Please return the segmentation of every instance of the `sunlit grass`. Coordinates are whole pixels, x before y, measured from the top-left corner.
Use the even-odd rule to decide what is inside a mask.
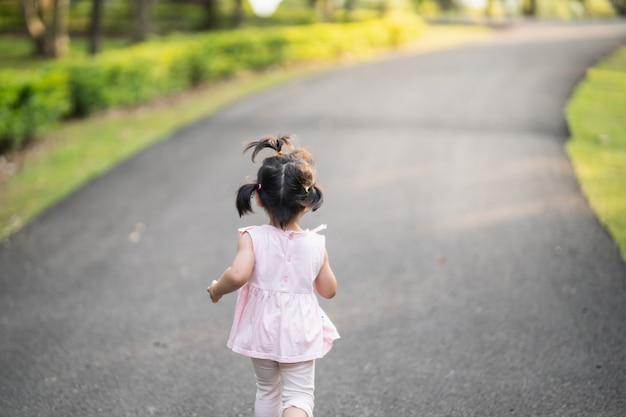
[[[83,120],[68,122],[49,134],[47,138],[16,157],[21,166],[18,173],[0,181],[0,240],[18,230],[35,216],[79,187],[145,147],[166,137],[180,127],[207,116],[229,103],[263,89],[339,65],[346,65],[345,60],[275,69],[261,73],[249,74],[171,98],[147,104],[134,109],[115,110]],[[418,41],[401,49],[406,53],[444,48],[488,36],[490,32],[484,28],[468,27],[455,27],[447,28],[436,27],[428,29]],[[385,55],[391,51],[380,51],[373,56]]]
[[[577,88],[574,95],[567,108],[567,115],[573,138],[567,143],[567,150],[572,160],[583,190],[597,215],[607,227],[619,246],[623,257],[626,259],[626,46],[601,62],[595,67],[589,70],[586,78]]]

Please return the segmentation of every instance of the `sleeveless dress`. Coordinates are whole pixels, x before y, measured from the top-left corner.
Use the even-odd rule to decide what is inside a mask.
[[[307,361],[323,357],[332,347],[332,342],[340,337],[335,327],[320,306],[314,291],[314,282],[323,264],[325,248],[325,237],[316,233],[321,227],[312,231],[285,231],[270,225],[264,225],[239,229],[239,234],[248,233],[252,239],[255,256],[255,265],[250,279],[238,292],[234,318],[227,346],[235,352],[253,358],[268,359],[283,363],[291,363]]]

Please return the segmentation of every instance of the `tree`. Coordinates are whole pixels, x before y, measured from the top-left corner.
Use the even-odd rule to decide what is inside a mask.
[[[23,0],[23,4],[26,24],[28,33],[34,42],[35,50],[36,55],[46,56],[45,37],[46,28],[40,13],[40,5],[38,1],[34,0]]]
[[[610,0],[611,3],[617,14],[621,16],[626,16],[626,0]]]
[[[235,28],[239,27],[243,21],[244,16],[243,11],[243,0],[235,0],[234,5],[232,20],[232,26]]]
[[[525,16],[536,16],[537,12],[537,4],[536,0],[523,0],[522,3],[522,14]]]
[[[101,50],[102,27],[102,23],[104,15],[104,0],[92,0],[92,8],[88,33],[89,36],[88,49],[89,54],[93,55],[98,54]]]
[[[55,58],[60,57],[66,54],[69,48],[68,18],[69,10],[69,0],[23,0],[25,18],[27,30],[34,43],[36,55]]]
[[[218,4],[218,0],[204,0],[205,14],[206,17],[205,20],[204,28],[211,30],[219,28],[219,18],[218,11],[219,9]]]
[[[436,1],[440,9],[440,10],[445,11],[453,10],[458,8],[458,6],[455,0],[438,0]]]
[[[334,5],[332,0],[319,0],[317,1],[316,2],[316,6],[320,8],[325,22],[332,22],[333,20]]]
[[[150,32],[151,22],[151,18],[152,0],[133,0],[133,14],[135,25],[130,39],[134,42],[140,42],[145,40]]]
[[[344,21],[348,22],[349,21],[350,21],[352,17],[352,13],[354,9],[356,4],[356,0],[345,0],[344,7]]]

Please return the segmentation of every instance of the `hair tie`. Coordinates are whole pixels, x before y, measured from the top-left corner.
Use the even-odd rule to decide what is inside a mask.
[[[259,182],[258,185],[257,190],[261,190],[262,186],[261,182],[260,184]]]

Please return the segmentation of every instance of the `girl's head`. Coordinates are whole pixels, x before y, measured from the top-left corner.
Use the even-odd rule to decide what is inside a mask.
[[[240,216],[253,212],[251,204],[251,197],[256,193],[261,205],[270,217],[270,222],[284,229],[301,214],[307,209],[315,211],[322,205],[323,199],[322,191],[315,183],[314,163],[311,154],[302,148],[296,149],[291,142],[291,136],[281,136],[277,138],[266,136],[260,140],[247,144],[243,152],[253,149],[251,158],[253,162],[260,151],[266,148],[273,149],[277,154],[265,158],[257,174],[256,182],[244,184],[237,191],[236,206]],[[287,153],[282,152],[287,149]]]

